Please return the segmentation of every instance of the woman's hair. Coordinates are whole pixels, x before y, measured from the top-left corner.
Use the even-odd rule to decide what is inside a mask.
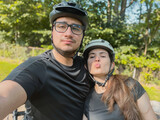
[[[108,82],[106,87],[106,91],[103,93],[102,97],[102,101],[106,104],[108,105],[108,109],[111,113],[113,111],[113,107],[114,103],[117,103],[125,118],[125,120],[142,120],[142,118],[138,107],[136,102],[134,101],[134,97],[132,93],[131,94],[131,89],[133,89],[134,85],[128,87],[126,84],[126,82],[128,79],[128,77],[127,76],[119,75],[112,75],[112,77]]]

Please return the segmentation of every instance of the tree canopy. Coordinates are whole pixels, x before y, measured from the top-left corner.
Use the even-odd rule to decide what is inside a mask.
[[[115,1],[107,0],[71,0],[80,4],[84,7],[83,8],[87,10],[89,17],[90,25],[86,32],[86,35],[84,39],[84,45],[86,45],[90,40],[95,39],[101,38],[106,40],[110,42],[115,48],[119,48],[122,46],[129,46],[133,45],[135,50],[132,50],[140,55],[151,55],[160,58],[159,48],[160,44],[160,40],[159,36],[160,32],[160,6],[159,4],[160,0],[113,0]],[[62,1],[60,0],[22,0],[4,0],[0,2],[0,16],[1,14],[0,23],[0,35],[1,40],[4,40],[13,43],[28,46],[36,46],[40,47],[42,45],[50,45],[51,30],[51,26],[49,22],[49,14],[52,9],[53,5],[54,5]]]

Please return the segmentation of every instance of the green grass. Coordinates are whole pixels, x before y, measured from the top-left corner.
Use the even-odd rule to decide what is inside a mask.
[[[148,94],[150,98],[150,100],[155,100],[160,102],[160,87],[153,86],[143,85],[144,88]]]
[[[0,59],[0,81],[4,79],[14,68],[20,64],[20,61],[2,59],[1,61]],[[160,102],[160,87],[149,85],[142,85],[147,92],[151,100],[155,100]]]
[[[0,81],[2,81],[14,68],[19,65],[19,62],[15,62],[11,61],[13,62],[9,61],[11,62],[5,61],[1,60],[3,61],[0,60]]]

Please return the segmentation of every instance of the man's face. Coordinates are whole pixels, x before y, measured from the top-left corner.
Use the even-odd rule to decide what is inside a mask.
[[[53,42],[57,49],[61,49],[60,50],[68,53],[72,53],[71,54],[75,52],[80,45],[83,35],[83,33],[79,35],[75,34],[71,31],[71,27],[67,27],[69,28],[64,32],[57,32],[55,28],[55,27],[54,25],[52,33],[53,41]],[[76,24],[77,25],[82,25],[82,23],[78,20],[73,18],[67,17],[62,17],[58,18],[55,22],[62,22],[66,23],[70,25]],[[64,26],[59,26],[62,27]]]

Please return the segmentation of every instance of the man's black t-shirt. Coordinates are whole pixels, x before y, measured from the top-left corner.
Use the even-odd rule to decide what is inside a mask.
[[[29,59],[13,70],[10,74],[5,80],[13,80],[19,83],[25,90],[26,91],[29,102],[31,103],[32,109],[33,120],[82,120],[84,104],[87,95],[88,95],[90,87],[88,79],[87,71],[84,67],[83,59],[79,57],[76,57],[72,66],[68,67],[61,64],[55,60],[54,56],[51,51],[48,51],[38,56]]]
[[[101,100],[102,94],[98,94],[94,89],[95,88],[93,88],[88,96],[86,100],[85,107],[85,113],[88,119],[89,120],[125,120],[124,116],[120,110],[119,106],[115,103],[113,107],[114,107],[113,111],[111,112],[108,111],[108,108],[106,104]],[[133,95],[136,102],[145,92],[144,88],[143,88],[139,82],[131,78],[129,78],[126,83],[128,87],[134,88],[131,91],[131,92]]]

